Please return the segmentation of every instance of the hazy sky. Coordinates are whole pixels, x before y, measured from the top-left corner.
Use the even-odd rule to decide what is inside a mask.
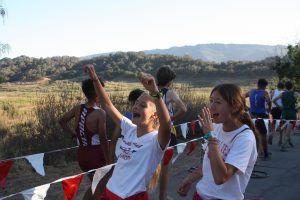
[[[35,57],[46,57],[67,55],[72,56],[84,56],[92,54],[116,51],[137,51],[158,48],[168,48],[174,46],[194,45],[208,43],[264,44],[274,45],[279,44],[293,44],[300,39],[300,0],[165,0],[47,0],[2,0],[8,12],[5,22],[0,24],[0,42],[10,44],[11,50],[7,57],[13,57],[24,55]]]

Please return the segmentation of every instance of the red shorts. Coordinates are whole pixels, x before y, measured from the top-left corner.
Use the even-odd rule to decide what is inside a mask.
[[[116,195],[110,191],[106,188],[101,197],[99,200],[149,200],[147,192],[142,192],[131,196],[124,199],[123,199],[120,197]]]
[[[203,200],[198,194],[196,191],[193,196],[193,199],[191,200]],[[214,200],[218,200],[220,199],[216,199]]]
[[[193,199],[191,200],[202,200],[202,199],[198,194],[196,191],[193,196]]]
[[[106,164],[102,149],[100,145],[93,145],[95,146],[79,147],[79,148],[77,153],[79,165],[82,171],[86,172],[92,169],[96,169],[101,167],[105,165]]]

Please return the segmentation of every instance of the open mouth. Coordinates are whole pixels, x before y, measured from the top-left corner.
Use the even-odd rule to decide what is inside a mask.
[[[212,118],[216,118],[220,115],[218,113],[214,113],[213,115],[212,113]]]
[[[140,117],[140,114],[138,113],[133,113],[133,118]]]

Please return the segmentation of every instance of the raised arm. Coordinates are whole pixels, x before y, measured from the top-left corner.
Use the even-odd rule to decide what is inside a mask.
[[[210,158],[211,169],[215,184],[219,185],[224,183],[232,177],[237,170],[237,168],[231,165],[224,162],[222,158],[221,152],[220,152],[218,140],[215,138],[211,138],[208,142],[208,146]],[[210,110],[208,108],[204,107],[202,111],[203,115],[203,118],[199,118],[200,121],[203,126],[203,131],[206,135],[209,132],[213,131],[213,127],[212,122]]]
[[[145,89],[149,91],[151,97],[152,96],[153,97],[156,108],[157,114],[159,121],[160,127],[159,125],[158,136],[158,141],[163,150],[169,142],[171,134],[171,120],[167,109],[166,106],[161,97],[155,81],[155,79],[152,75],[145,73],[141,72],[139,75],[139,79],[145,88]]]
[[[112,103],[107,93],[103,87],[102,86],[98,78],[93,65],[91,64],[86,64],[88,65],[84,65],[84,71],[89,74],[90,77],[93,81],[96,92],[98,97],[99,97],[101,106],[106,112],[113,120],[116,124],[120,124],[121,121],[123,116],[116,108]]]

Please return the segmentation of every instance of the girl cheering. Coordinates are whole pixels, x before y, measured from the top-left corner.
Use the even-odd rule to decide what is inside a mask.
[[[125,199],[148,200],[148,196],[146,191],[148,183],[161,160],[165,149],[169,142],[171,133],[171,122],[168,111],[156,85],[154,77],[150,74],[144,73],[139,73],[139,79],[149,94],[142,94],[135,103],[132,109],[133,118],[130,120],[125,117],[115,108],[106,92],[99,82],[95,71],[93,65],[85,65],[84,69],[93,81],[98,95],[100,99],[101,105],[108,115],[113,119],[116,124],[120,124],[121,128],[121,135],[123,138],[120,146],[121,152],[119,156],[111,178],[106,185],[106,189],[102,195],[101,200],[118,200]]]
[[[178,190],[179,195],[185,196],[189,190],[193,182],[200,179],[196,186],[196,191],[192,200],[211,199],[221,199],[240,200],[244,198],[243,194],[249,181],[253,168],[257,158],[257,144],[258,138],[255,133],[255,129],[249,114],[244,111],[245,107],[245,100],[239,87],[233,84],[223,84],[214,88],[210,95],[210,102],[209,107],[202,110],[203,118],[199,117],[200,122],[203,126],[204,133],[212,136],[208,140],[208,144],[204,145],[205,153],[203,163],[200,167],[187,177],[183,181]]]

